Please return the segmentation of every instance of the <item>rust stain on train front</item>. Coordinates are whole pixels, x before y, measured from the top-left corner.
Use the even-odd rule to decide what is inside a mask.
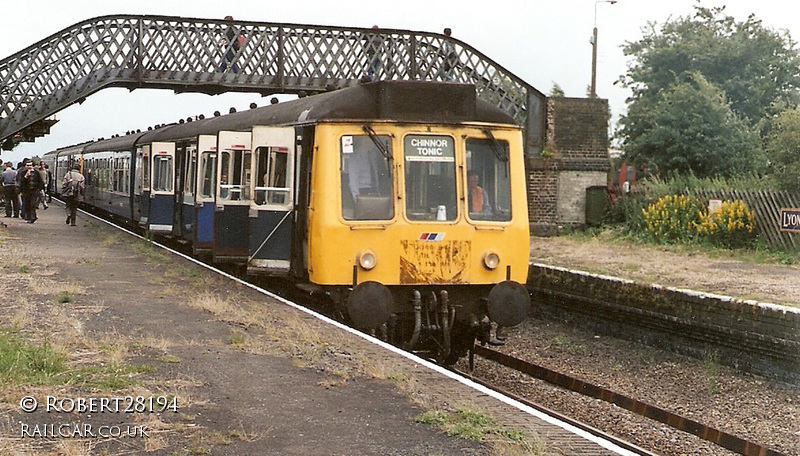
[[[412,240],[414,241],[405,240],[401,242],[399,284],[457,283],[468,283],[468,265],[470,253],[470,241],[443,241],[435,242]]]

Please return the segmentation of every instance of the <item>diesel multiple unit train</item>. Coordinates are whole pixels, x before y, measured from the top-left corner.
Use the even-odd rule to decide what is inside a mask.
[[[529,232],[521,129],[507,114],[476,97],[473,85],[414,81],[380,81],[230,114],[168,125],[148,131],[58,149],[44,155],[59,182],[71,166],[79,166],[87,181],[83,205],[136,224],[148,232],[174,237],[214,263],[233,263],[245,266],[248,274],[278,276],[329,295],[339,314],[360,329],[373,330],[393,343],[407,348],[431,351],[443,362],[465,355],[477,338],[484,340],[491,322],[504,327],[518,324],[526,315],[531,300],[524,285],[528,274]]]

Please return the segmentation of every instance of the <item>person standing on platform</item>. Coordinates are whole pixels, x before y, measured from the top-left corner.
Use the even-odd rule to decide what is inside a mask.
[[[26,163],[31,160],[28,158],[24,158],[17,166],[16,184],[17,190],[17,201],[20,208],[20,218],[26,218],[24,201],[22,201],[21,186],[22,175],[26,172]]]
[[[44,187],[44,183],[38,170],[34,169],[33,162],[29,160],[25,164],[25,172],[22,174],[20,187],[25,211],[25,216],[27,223],[34,223],[38,219],[36,213],[40,192]]]
[[[42,188],[40,191],[39,201],[42,205],[44,210],[46,210],[49,208],[46,195],[46,190],[49,186],[48,172],[43,161],[40,160],[37,170],[42,180],[43,184]],[[37,207],[38,209],[38,202]]]
[[[5,169],[2,175],[2,184],[3,196],[5,200],[5,207],[6,217],[12,217],[13,212],[13,218],[19,218],[20,206],[18,196],[18,188],[16,182],[16,177],[17,173],[13,168],[12,162],[7,162],[5,165]]]
[[[83,195],[85,187],[85,178],[80,172],[80,165],[75,165],[65,176],[62,183],[61,195],[65,201],[67,214],[66,224],[76,227],[76,216],[78,203]]]

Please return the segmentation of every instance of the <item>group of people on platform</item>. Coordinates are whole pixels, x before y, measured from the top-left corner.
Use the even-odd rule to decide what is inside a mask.
[[[5,162],[3,171],[0,175],[2,182],[2,196],[5,203],[5,216],[11,218],[23,218],[27,223],[34,224],[38,218],[37,213],[40,204],[44,210],[49,208],[49,203],[52,199],[54,181],[52,172],[47,164],[40,160],[36,165],[30,158],[24,158],[15,169],[12,162]],[[67,216],[66,223],[75,226],[76,214],[78,202],[84,191],[84,179],[79,170],[79,166],[75,168],[66,174],[61,188],[61,195],[67,205]]]

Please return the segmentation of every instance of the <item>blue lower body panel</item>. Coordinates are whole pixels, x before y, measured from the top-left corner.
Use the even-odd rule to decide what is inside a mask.
[[[214,234],[215,232],[213,251],[214,261],[231,262],[246,262],[249,252],[248,246],[249,222],[249,205],[226,205],[222,211],[215,211]]]
[[[150,198],[150,212],[148,222],[148,228],[150,231],[172,233],[174,203],[174,196],[167,194],[165,195],[157,194]]]

